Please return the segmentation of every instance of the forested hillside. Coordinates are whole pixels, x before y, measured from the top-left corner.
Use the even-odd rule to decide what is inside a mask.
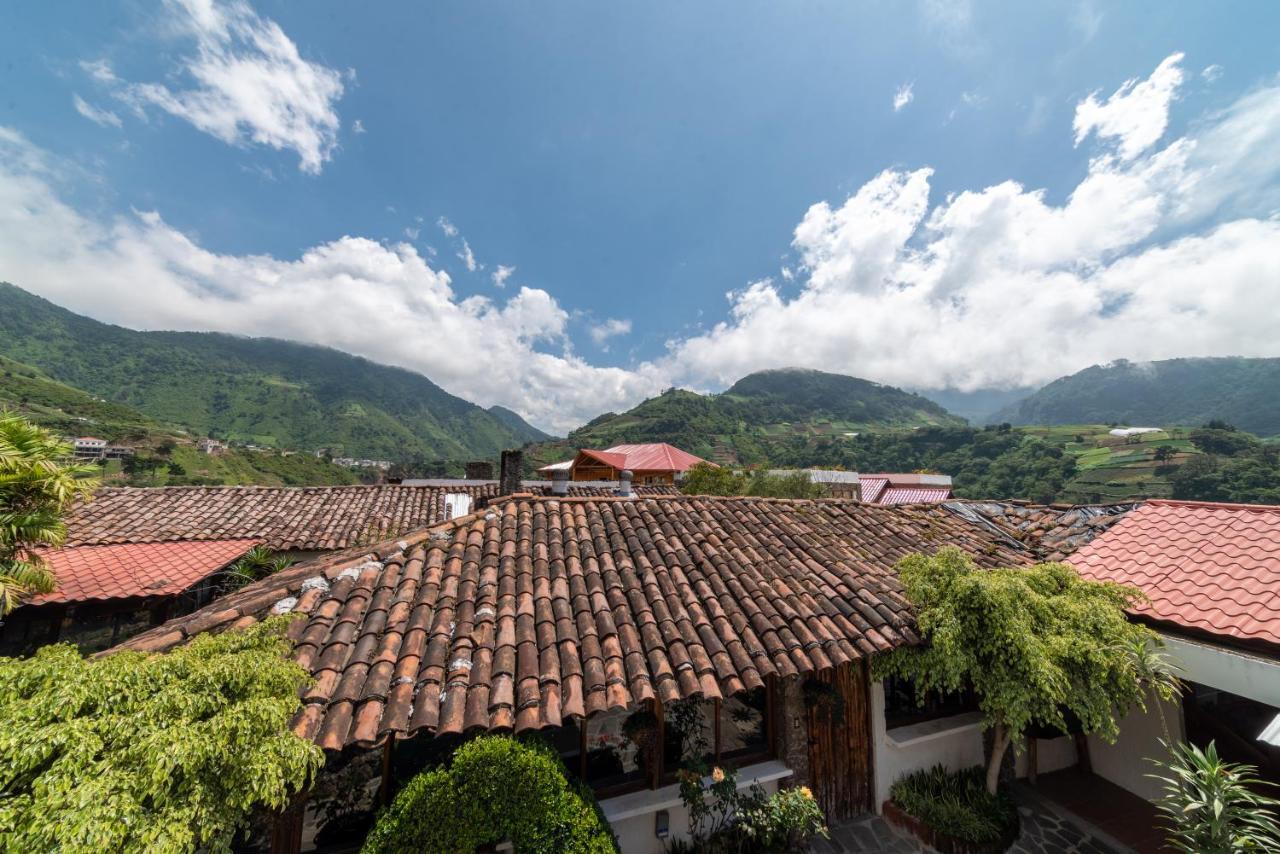
[[[1263,437],[1280,433],[1280,358],[1186,358],[1142,363],[1123,361],[1089,368],[1053,382],[1023,400],[1000,411],[991,420],[1002,423],[1050,425],[1065,424],[1114,423],[1145,426],[1198,426],[1216,418]]]
[[[66,310],[11,285],[0,283],[0,354],[34,366],[56,380],[129,407],[158,421],[179,425],[195,433],[271,447],[310,450],[329,447],[335,454],[396,460],[411,456],[434,460],[492,459],[501,449],[546,436],[507,411],[492,413],[450,394],[419,374],[378,364],[331,349],[271,339],[252,339],[212,333],[139,332],[98,322]]]

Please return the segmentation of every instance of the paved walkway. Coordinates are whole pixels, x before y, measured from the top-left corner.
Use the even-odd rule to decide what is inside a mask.
[[[1020,806],[1021,836],[1010,850],[1011,854],[1127,854],[1127,849],[1111,846],[1055,813],[1035,806]],[[925,854],[933,851],[908,834],[895,828],[878,816],[865,816],[849,820],[832,828],[830,839],[816,839],[810,847],[813,854]]]

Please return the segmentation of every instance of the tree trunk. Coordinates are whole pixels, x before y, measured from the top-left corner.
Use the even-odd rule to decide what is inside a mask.
[[[992,742],[992,749],[987,768],[986,787],[989,793],[993,795],[997,793],[1000,772],[1004,754],[1010,742],[1008,730],[1003,724],[997,723],[994,728]]]

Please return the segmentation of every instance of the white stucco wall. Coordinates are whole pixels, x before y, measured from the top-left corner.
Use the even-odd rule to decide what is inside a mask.
[[[665,841],[688,835],[688,815],[679,798],[678,785],[674,784],[654,790],[645,790],[601,801],[600,805],[618,839],[622,854],[662,854]],[[777,791],[779,780],[790,776],[791,771],[777,760],[741,768],[738,787],[744,788],[757,781],[767,793]],[[667,840],[655,837],[655,814],[660,810],[667,810],[669,818],[668,825],[670,834]]]
[[[1037,743],[1037,774],[1044,774],[1076,765],[1077,759],[1074,739],[1068,735],[1055,739],[1040,739]],[[1015,753],[1015,775],[1020,778],[1028,776],[1029,768],[1029,754],[1025,741]]]
[[[1088,736],[1090,758],[1094,773],[1147,800],[1153,800],[1160,795],[1160,783],[1145,776],[1158,770],[1151,760],[1161,757],[1165,754],[1159,742],[1164,736],[1160,718],[1154,703],[1149,703],[1147,713],[1135,708],[1119,722],[1120,734],[1115,744],[1109,744],[1096,736]],[[1181,740],[1184,736],[1180,701],[1160,703],[1171,738]]]
[[[1270,706],[1280,707],[1280,662],[1207,644],[1163,635],[1170,660],[1181,667],[1180,675],[1183,679],[1242,696]]]
[[[941,763],[949,768],[957,769],[983,763],[983,753],[980,718],[976,713],[938,720],[894,730],[892,735],[886,730],[884,709],[885,705],[883,683],[876,681],[871,684],[872,740],[875,789],[874,805],[877,812],[888,798],[890,786],[900,777],[913,771]]]

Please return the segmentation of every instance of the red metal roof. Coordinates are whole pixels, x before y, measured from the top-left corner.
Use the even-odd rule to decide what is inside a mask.
[[[41,555],[51,567],[58,581],[58,591],[33,597],[27,604],[38,605],[124,598],[174,595],[180,593],[235,560],[257,544],[257,539],[80,546],[43,550]]]
[[[952,490],[948,487],[926,487],[913,486],[909,487],[887,487],[878,496],[875,502],[883,505],[916,503],[938,503],[948,500],[952,497]]]
[[[887,486],[889,482],[888,477],[874,477],[860,476],[859,481],[859,495],[862,501],[869,503],[879,503],[880,494]]]
[[[1137,508],[1067,559],[1084,577],[1126,583],[1140,588],[1151,600],[1133,608],[1134,614],[1192,630],[1235,640],[1280,645],[1280,506],[1240,505],[1152,500]]]
[[[606,465],[620,470],[628,468],[627,463],[627,459],[624,454],[608,451],[604,451],[589,449],[584,449],[579,452],[585,456],[598,461]]]
[[[619,455],[625,463],[619,467],[616,463],[609,463],[615,467],[638,471],[666,471],[683,472],[706,460],[665,443],[650,443],[646,444],[623,444],[614,446],[602,452],[589,452],[596,454]]]

